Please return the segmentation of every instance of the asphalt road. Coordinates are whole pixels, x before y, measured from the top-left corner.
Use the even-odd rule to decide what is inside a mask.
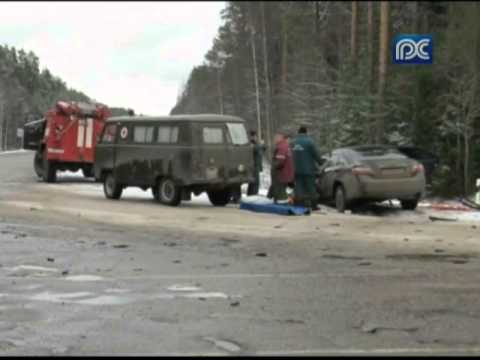
[[[0,242],[0,354],[5,355],[321,355],[373,355],[480,354],[480,273],[478,228],[473,224],[431,223],[421,211],[405,215],[393,210],[385,216],[339,215],[329,211],[307,217],[286,217],[245,212],[233,206],[221,209],[202,204],[188,204],[176,209],[164,207],[144,198],[127,197],[115,203],[86,188],[99,189],[98,185],[83,179],[61,179],[59,184],[49,185],[38,182],[33,173],[31,153],[0,155]]]

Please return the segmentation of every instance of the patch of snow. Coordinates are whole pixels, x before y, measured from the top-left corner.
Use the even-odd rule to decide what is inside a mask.
[[[17,150],[12,150],[8,151],[0,152],[0,155],[18,154],[29,152],[28,151],[28,150],[23,149],[19,149]]]
[[[130,291],[129,289],[117,289],[113,288],[111,289],[106,289],[105,292],[108,293],[119,293],[119,294],[131,292]]]
[[[69,302],[70,299],[80,298],[90,296],[94,294],[87,292],[62,293],[52,293],[47,291],[47,292],[40,293],[35,295],[31,297],[32,300],[43,301],[53,302],[56,303],[65,302]]]
[[[131,302],[131,300],[129,299],[116,296],[104,295],[93,298],[75,301],[74,303],[88,305],[122,305]]]
[[[89,292],[60,293],[43,292],[44,293],[37,294],[31,297],[31,300],[52,302],[55,303],[68,303],[72,304],[93,305],[119,305],[129,303],[130,299],[118,297],[118,296],[105,295],[89,298],[85,298],[94,295],[93,293]]]
[[[58,178],[84,178],[83,172],[80,170],[79,170],[75,172],[67,171],[63,171],[58,173]]]
[[[173,285],[167,288],[167,289],[171,291],[174,291],[187,292],[202,290],[199,287],[191,285]]]
[[[160,299],[168,299],[172,300],[178,298],[190,298],[188,299],[195,298],[193,299],[203,298],[207,299],[208,298],[221,298],[225,299],[230,297],[224,293],[220,292],[192,292],[190,293],[182,293],[176,294],[166,293],[162,293],[155,295],[155,298]]]
[[[466,211],[442,211],[441,214],[449,215],[455,217],[458,221],[471,222],[476,222],[480,221],[480,211],[464,212]]]
[[[21,270],[28,270],[44,272],[58,272],[59,270],[54,268],[50,268],[38,266],[24,265],[20,265],[15,267],[6,269],[13,272]]]
[[[242,197],[242,202],[246,203],[257,204],[273,204],[273,200],[271,199],[269,199],[264,196],[256,195],[258,196],[248,196]]]
[[[72,281],[99,281],[103,280],[103,277],[92,275],[72,275],[74,276],[69,276],[65,277],[65,280]]]
[[[220,292],[194,292],[196,293],[183,294],[182,297],[189,298],[228,298],[228,295],[225,294]]]

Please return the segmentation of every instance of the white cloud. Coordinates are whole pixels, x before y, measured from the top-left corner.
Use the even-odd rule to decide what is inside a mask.
[[[137,113],[167,114],[175,103],[179,86],[185,81],[192,67],[201,63],[205,54],[211,46],[221,22],[220,12],[226,4],[221,2],[17,2],[0,2],[0,34],[6,34],[7,38],[1,38],[0,42],[33,51],[39,56],[41,66],[46,67],[54,74],[61,77],[68,85],[84,92],[96,99],[112,106],[133,107]]]

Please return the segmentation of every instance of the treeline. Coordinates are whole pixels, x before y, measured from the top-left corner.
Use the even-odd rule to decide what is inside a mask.
[[[480,177],[480,145],[477,141],[479,132],[480,86],[478,73],[480,69],[480,4],[475,2],[371,2],[284,1],[280,2],[228,2],[222,16],[224,21],[204,62],[193,69],[172,113],[187,113],[210,112],[238,115],[246,119],[251,129],[259,128],[268,145],[276,128],[295,129],[300,123],[308,125],[321,150],[326,152],[336,147],[369,143],[385,143],[418,146],[439,155],[442,165],[434,178],[434,190],[444,194],[458,194],[472,191],[475,177]],[[433,34],[434,42],[434,65],[397,65],[392,63],[391,42],[396,34]]]
[[[92,101],[87,95],[79,91],[69,88],[63,80],[51,74],[48,69],[39,70],[39,58],[32,52],[26,52],[22,49],[18,50],[13,47],[0,45],[0,151],[17,148],[21,145],[17,137],[17,128],[21,128],[25,122],[43,117],[46,111],[53,106],[58,100],[71,101]],[[125,108],[112,108],[113,115],[124,115],[128,113]]]

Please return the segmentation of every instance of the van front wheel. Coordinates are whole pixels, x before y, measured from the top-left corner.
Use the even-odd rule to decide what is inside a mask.
[[[158,186],[158,190],[156,191],[158,194],[157,196],[162,204],[173,206],[178,206],[181,201],[181,187],[176,184],[172,179],[168,178],[163,178],[160,182]],[[155,191],[154,194],[155,197]]]
[[[207,192],[210,202],[215,206],[226,206],[229,202],[231,198],[233,192],[229,189],[223,189],[225,190],[221,190],[209,191]]]

